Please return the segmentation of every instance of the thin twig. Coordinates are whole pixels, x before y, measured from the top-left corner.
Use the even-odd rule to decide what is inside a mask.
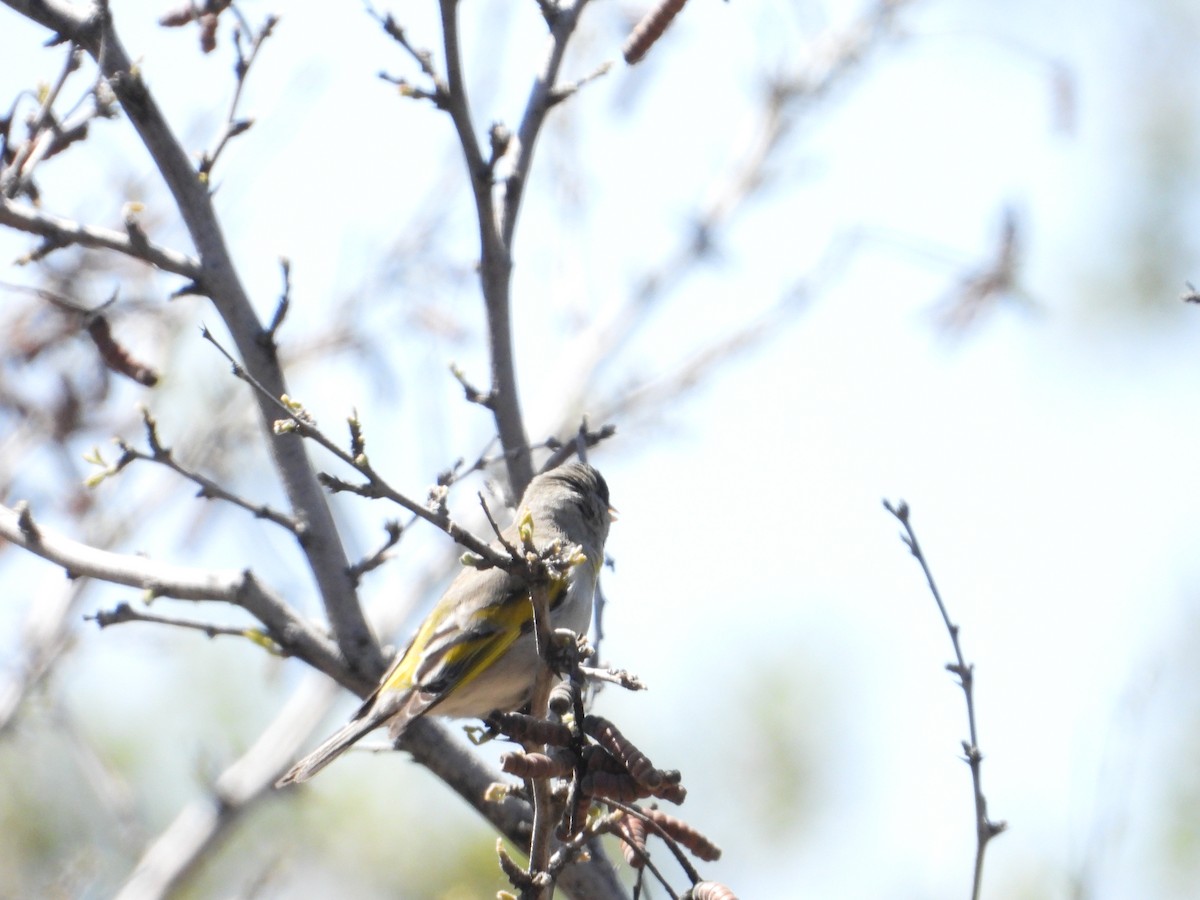
[[[474,462],[468,465],[461,459],[451,468],[443,472],[439,477],[439,484],[448,486],[477,471],[482,471],[505,461],[509,455],[506,451],[491,456],[488,452],[498,439],[493,438],[479,455]],[[540,450],[547,450],[551,453],[543,462],[538,471],[544,473],[560,466],[574,455],[578,455],[578,437],[567,441],[551,435],[542,441],[529,444],[524,450],[531,453]],[[591,448],[613,437],[617,432],[616,426],[607,423],[598,430],[586,432],[586,447]]]
[[[197,175],[191,159],[167,122],[141,72],[128,55],[117,32],[107,2],[88,7],[52,0],[3,0],[11,9],[53,31],[55,41],[74,41],[96,60],[104,89],[116,97],[123,114],[141,140],[166,185],[202,263],[188,287],[208,295],[227,326],[241,357],[255,380],[269,387],[268,396],[283,396],[287,386],[276,356],[258,343],[262,328],[232,259],[206,182]],[[317,586],[338,646],[356,675],[380,670],[384,663],[346,569],[349,564],[326,497],[317,481],[302,441],[280,440],[268,442],[272,460],[293,511],[306,522],[305,540],[299,545]],[[269,432],[274,410],[256,396],[260,424]],[[132,236],[115,248],[132,248],[131,255],[139,256]],[[11,220],[12,210],[3,210]]]
[[[30,136],[14,154],[12,162],[0,175],[0,190],[6,198],[13,198],[19,195],[31,176],[34,168],[47,154],[54,142],[55,133],[59,130],[53,114],[53,108],[70,74],[80,67],[81,50],[76,44],[70,43],[63,67],[54,83],[43,97],[40,107],[30,126]]]
[[[989,841],[1006,829],[1007,823],[1003,821],[992,821],[988,816],[987,801],[981,787],[981,764],[983,756],[978,743],[973,692],[973,665],[966,662],[959,640],[959,626],[952,621],[911,524],[908,505],[902,500],[896,506],[885,500],[883,505],[901,524],[905,531],[901,538],[922,569],[951,640],[955,656],[955,662],[947,664],[946,669],[957,676],[965,697],[969,729],[969,739],[962,742],[965,758],[970,768],[974,793],[977,845],[974,868],[972,899],[979,900],[982,886],[982,873],[985,851]]]
[[[549,102],[552,107],[568,99],[588,84],[608,74],[612,66],[611,62],[604,62],[589,73],[573,81],[560,84],[553,89],[549,96]]]
[[[560,440],[556,438],[547,438],[542,446],[553,451],[550,456],[546,457],[546,462],[542,463],[541,472],[548,472],[552,469],[556,469],[573,456],[587,456],[580,454],[580,437],[582,433],[583,424],[581,424],[581,431],[576,433],[575,439],[569,440]],[[589,431],[583,439],[583,445],[590,449],[617,433],[617,425],[602,425],[598,431]]]
[[[215,165],[230,140],[248,130],[253,124],[253,119],[237,119],[237,113],[248,74],[263,44],[271,35],[278,20],[274,15],[268,15],[262,26],[252,37],[249,52],[245,54],[242,47],[242,26],[234,30],[234,47],[236,55],[235,73],[236,83],[224,125],[213,149],[202,154],[198,172],[202,179],[208,180]]]
[[[578,667],[581,673],[588,679],[610,683],[630,691],[638,691],[647,690],[646,686],[639,677],[622,669],[588,667],[582,665]]]
[[[639,884],[643,875],[643,870],[648,869],[661,885],[672,900],[678,900],[679,895],[671,886],[670,882],[651,858],[649,853],[631,845],[627,845],[632,847],[636,857],[640,860],[642,867],[639,871]],[[610,833],[620,835],[613,821],[615,817],[629,815],[623,810],[618,809],[608,814],[601,822],[606,824],[604,830]],[[635,889],[634,900],[639,897],[639,892]],[[630,819],[642,820],[634,816],[630,816]],[[597,823],[597,831],[601,830],[599,826],[602,823]]]
[[[549,900],[553,893],[553,883],[548,871],[556,816],[549,777],[530,779],[533,802],[533,826],[529,849],[529,863],[528,872],[534,885],[528,893],[530,900]],[[539,720],[547,717],[549,697],[555,676],[551,663],[553,636],[550,625],[549,583],[532,587],[528,596],[532,607],[533,632],[540,662],[530,701],[530,715]],[[530,742],[525,749],[534,752],[544,752],[544,746]]]
[[[581,422],[574,438],[565,441],[557,438],[549,438],[541,445],[552,451],[539,470],[544,473],[558,467],[574,454],[586,463],[586,449],[589,449],[610,438],[616,434],[616,426],[609,423],[594,431],[587,430],[586,417]]]
[[[253,387],[265,400],[269,400],[281,417],[276,424],[276,433],[291,432],[314,441],[367,479],[367,484],[356,486],[327,475],[321,479],[324,484],[337,490],[348,490],[367,497],[389,499],[445,532],[457,542],[490,564],[500,568],[512,568],[513,560],[505,557],[442,513],[435,512],[391,487],[373,468],[364,453],[355,454],[349,453],[322,432],[301,405],[271,395],[220,343],[207,328],[202,328],[202,337],[213,345],[230,363],[233,374]]]
[[[387,520],[384,525],[387,536],[383,544],[371,554],[350,567],[350,574],[356,581],[360,580],[362,575],[379,567],[392,557],[391,550],[399,541],[404,531],[404,526],[396,520]]]
[[[983,314],[1004,301],[1018,301],[1035,309],[1032,299],[1019,283],[1022,261],[1022,233],[1014,210],[1007,208],[1003,214],[997,242],[990,259],[977,269],[966,274],[954,290],[940,304],[936,313],[939,325],[947,331],[961,333],[976,322]]]
[[[633,804],[629,804],[610,798],[606,798],[602,801],[611,808],[620,810],[639,819],[652,831],[665,842],[690,881],[694,884],[702,880],[700,875],[679,844],[672,836],[642,810]]]
[[[290,260],[285,257],[280,257],[280,264],[282,283],[282,290],[270,323],[263,333],[260,343],[264,343],[267,347],[275,347],[276,335],[284,320],[290,307],[291,289],[291,267]]]
[[[260,629],[218,625],[181,618],[145,612],[135,608],[125,601],[110,610],[100,610],[92,614],[84,616],[85,621],[95,621],[101,629],[130,622],[141,622],[165,625],[202,632],[210,638],[221,636],[235,636],[249,639],[254,643],[269,648],[274,655],[287,656],[283,648],[276,644]]]
[[[148,241],[134,240],[127,231],[119,231],[86,225],[23,205],[7,198],[0,197],[0,224],[24,232],[41,236],[44,244],[17,261],[20,265],[40,259],[57,249],[74,245],[89,248],[111,250],[148,263],[162,270],[196,281],[202,276],[199,262],[191,257]]]
[[[410,42],[404,29],[390,13],[381,14],[367,3],[367,13],[375,19],[387,35],[403,48],[417,63],[421,71],[433,85],[433,90],[414,87],[405,79],[380,73],[380,77],[400,87],[402,91],[410,96],[430,100],[440,109],[447,109],[449,89],[445,81],[437,72],[433,65],[431,53],[427,50],[417,48]]]
[[[223,570],[173,565],[142,556],[121,554],[98,549],[51,532],[36,523],[27,505],[11,508],[0,506],[0,538],[59,565],[72,577],[90,576],[113,583],[147,590],[151,596],[163,596],[186,600],[212,600],[225,602],[242,607],[264,625],[271,638],[288,651],[346,686],[373,684],[357,677],[346,665],[337,648],[281,599],[266,588],[247,570]]]
[[[515,546],[506,537],[493,516],[489,507],[482,493],[480,491],[477,495],[485,516],[497,539],[513,558],[518,558],[519,552]]]
[[[150,452],[144,452],[121,440],[117,442],[123,454],[109,470],[114,474],[133,462],[139,460],[151,462],[168,468],[199,487],[197,496],[204,499],[215,499],[224,501],[252,513],[257,518],[264,519],[282,527],[298,537],[304,531],[296,519],[265,504],[250,501],[221,486],[212,479],[183,465],[176,460],[171,449],[163,445],[157,433],[157,422],[147,408],[142,408],[142,414]]]

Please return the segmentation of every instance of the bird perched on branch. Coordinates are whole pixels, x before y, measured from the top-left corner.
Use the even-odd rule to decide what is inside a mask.
[[[387,723],[391,739],[396,740],[415,718],[427,714],[455,717],[483,717],[495,710],[514,710],[527,703],[540,667],[533,629],[532,585],[518,565],[511,570],[466,568],[455,578],[408,645],[349,722],[277,780],[276,788],[309,779],[370,731]],[[546,587],[551,627],[585,632],[590,622],[594,594],[612,516],[607,483],[596,469],[584,463],[571,463],[534,477],[523,495],[514,523],[501,533],[503,544],[518,547],[531,542],[538,548],[579,548],[559,578],[550,578]]]

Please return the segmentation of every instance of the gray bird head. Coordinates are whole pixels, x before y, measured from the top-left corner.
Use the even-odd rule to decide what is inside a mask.
[[[571,540],[584,545],[588,551],[602,552],[613,516],[607,483],[598,471],[587,463],[571,462],[537,476],[530,483],[522,499],[522,506],[529,509],[535,520],[545,517]]]

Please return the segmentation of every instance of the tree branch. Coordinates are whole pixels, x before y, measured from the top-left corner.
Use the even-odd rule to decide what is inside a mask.
[[[216,599],[241,605],[258,618],[281,644],[361,696],[371,690],[384,666],[355,596],[352,573],[301,439],[286,433],[267,439],[296,520],[299,542],[318,585],[337,646],[299,619],[248,572],[210,572],[101,551],[41,530],[27,511],[0,508],[0,536],[61,566],[73,575],[88,575],[185,599]],[[106,1],[84,9],[59,0],[1,0],[11,8],[55,31],[58,39],[74,41],[92,55],[162,175],[191,236],[198,257],[183,274],[193,282],[194,292],[209,295],[233,338],[240,365],[261,391],[255,391],[261,422],[270,435],[287,392],[269,329],[261,327],[233,265],[204,180],[165,122],[141,76],[119,42]],[[556,14],[552,28],[561,28],[560,15],[572,19],[571,28],[561,31],[530,101],[523,127],[525,147],[515,167],[517,182],[506,186],[506,215],[497,217],[491,169],[483,159],[467,107],[453,0],[442,0],[448,67],[460,107],[454,114],[481,213],[481,274],[489,322],[493,392],[499,399],[494,412],[513,491],[519,495],[533,473],[519,405],[512,352],[510,310],[511,240],[535,140],[548,109],[560,98],[552,92],[565,43],[586,0]],[[485,799],[486,789],[496,778],[432,722],[420,721],[409,729],[401,745],[519,843],[529,839],[529,810],[517,801],[497,803]],[[207,809],[188,809],[178,821],[209,819],[209,824],[180,830],[186,841],[166,837],[145,855],[131,885],[148,872],[167,871],[154,860],[174,859],[174,871],[185,871],[217,835],[221,825],[257,796],[262,786],[219,784]],[[624,893],[611,867],[597,853],[591,863],[572,866],[562,876],[562,888],[578,897],[620,897]],[[169,876],[156,882],[161,887],[127,896],[153,896],[170,890],[175,881]],[[125,238],[143,252],[149,241],[131,231]],[[285,758],[262,781],[269,784],[286,762]],[[128,252],[111,238],[106,248]]]
[[[480,245],[480,281],[486,309],[492,381],[488,392],[475,391],[494,415],[513,492],[519,496],[533,475],[532,461],[519,400],[513,355],[511,297],[512,246],[520,207],[532,163],[534,146],[550,109],[584,82],[570,85],[565,92],[556,87],[566,47],[588,0],[558,7],[548,20],[550,31],[548,54],[535,79],[517,132],[498,144],[494,137],[503,127],[493,126],[493,150],[502,147],[499,159],[485,159],[472,117],[462,63],[458,22],[458,0],[440,0],[446,75],[444,80],[436,75],[427,54],[415,52],[402,31],[390,18],[372,13],[390,35],[411,54],[434,83],[438,105],[449,113],[457,135],[476,207]],[[501,179],[496,171],[502,162],[507,168]]]
[[[243,608],[265,626],[271,638],[288,651],[348,687],[361,688],[368,684],[373,687],[374,680],[356,676],[347,666],[337,647],[295,614],[283,600],[260,584],[249,570],[217,570],[175,565],[140,556],[121,554],[95,548],[48,531],[35,523],[28,508],[20,503],[16,509],[0,506],[0,536],[11,543],[60,566],[72,577],[92,577],[109,582],[147,590],[153,595],[185,600],[226,602]]]
[[[248,54],[244,53],[242,45],[244,39],[241,29],[234,29],[234,48],[238,58],[235,67],[236,85],[231,99],[225,122],[213,150],[204,152],[197,170],[202,178],[208,179],[221,154],[228,145],[229,141],[243,133],[253,125],[253,119],[240,119],[237,115],[247,76],[256,59],[265,40],[270,37],[278,20],[274,15],[268,15],[260,29],[252,35],[247,35],[250,45]]]
[[[510,143],[504,158],[509,162],[509,170],[502,186],[500,212],[500,242],[511,251],[518,216],[531,169],[536,142],[550,109],[560,100],[556,86],[566,48],[588,0],[576,0],[571,5],[560,5],[550,27],[548,51],[541,69],[536,76],[518,128]]]
[[[952,643],[956,661],[946,665],[947,670],[958,676],[965,697],[970,739],[961,743],[971,772],[975,806],[977,846],[974,867],[972,899],[977,900],[981,896],[984,854],[990,840],[1005,830],[1007,823],[1003,821],[993,821],[988,817],[987,801],[981,786],[981,765],[983,756],[978,744],[973,689],[973,665],[966,662],[959,640],[959,626],[953,623],[921,549],[910,521],[908,505],[902,501],[895,505],[885,500],[883,505],[901,524],[905,531],[902,539],[922,569]]]
[[[284,514],[266,504],[250,501],[224,488],[212,479],[178,462],[170,448],[163,445],[158,434],[157,422],[148,409],[143,408],[141,412],[150,451],[146,452],[139,450],[120,438],[116,441],[123,454],[112,466],[99,474],[100,478],[113,475],[134,461],[141,460],[161,465],[175,472],[198,487],[197,497],[222,500],[249,512],[258,518],[267,520],[297,535],[301,533],[300,525],[290,516]]]
[[[423,718],[410,723],[397,746],[411,753],[415,760],[443,779],[462,797],[518,846],[528,846],[530,834],[529,806],[510,796],[497,800],[485,800],[498,778],[489,768],[449,738],[444,729],[428,719]],[[614,870],[597,845],[589,862],[570,866],[558,877],[558,884],[568,895],[581,900],[620,900],[627,895]]]
[[[199,631],[210,638],[221,636],[229,636],[246,638],[278,655],[282,655],[282,648],[277,645],[259,629],[234,626],[228,626],[145,612],[136,608],[125,602],[120,602],[112,610],[102,610],[84,616],[85,621],[95,621],[101,629],[129,622],[139,622],[171,626],[187,630]]]
[[[47,157],[54,146],[61,126],[55,120],[52,110],[70,74],[79,68],[81,52],[73,44],[69,48],[64,66],[55,82],[45,93],[37,113],[30,123],[30,137],[13,155],[10,163],[0,171],[0,193],[7,198],[16,197],[22,192],[39,162]]]
[[[354,415],[348,419],[351,435],[351,452],[347,452],[316,426],[313,418],[299,402],[285,396],[273,398],[261,384],[223,348],[206,327],[201,333],[231,364],[234,376],[249,383],[258,394],[281,418],[274,420],[272,426],[275,433],[292,433],[312,440],[366,478],[366,484],[355,485],[323,472],[318,475],[319,483],[332,491],[348,491],[370,498],[386,498],[447,533],[454,540],[491,565],[502,568],[511,568],[516,561],[499,553],[452,520],[444,510],[434,510],[413,500],[395,489],[373,468],[365,451],[365,441],[360,421]],[[347,563],[346,572],[354,579],[353,566]]]
[[[108,249],[148,263],[162,270],[193,280],[198,278],[201,270],[199,262],[184,254],[152,243],[144,239],[134,240],[127,231],[119,231],[86,225],[23,205],[7,198],[0,197],[0,224],[24,232],[41,236],[44,240],[42,246],[23,257],[19,262],[31,262],[44,256],[56,249],[74,245],[95,249]]]
[[[171,193],[200,257],[200,270],[195,281],[198,289],[211,298],[229,331],[246,368],[271,396],[280,397],[288,391],[272,345],[260,339],[264,330],[238,277],[208,191],[208,186],[169,127],[148,88],[120,42],[107,5],[84,9],[56,0],[3,0],[9,7],[56,32],[59,37],[76,42],[95,59]],[[348,571],[349,563],[327,503],[300,439],[285,435],[268,441],[272,458],[296,518],[303,523],[303,534],[298,542],[313,575],[336,641],[349,666],[358,674],[378,671],[383,661],[368,626]],[[255,394],[262,426],[268,435],[275,417],[271,404]]]

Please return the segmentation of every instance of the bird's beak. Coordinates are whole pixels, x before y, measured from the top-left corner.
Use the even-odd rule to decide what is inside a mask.
[[[610,516],[610,521],[616,522],[619,517],[618,510],[610,505],[608,508],[608,512]]]

